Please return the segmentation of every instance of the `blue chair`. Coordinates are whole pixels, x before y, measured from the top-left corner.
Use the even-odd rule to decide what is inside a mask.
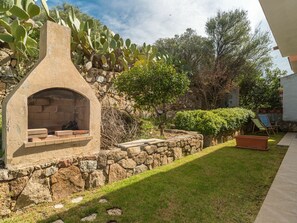
[[[269,115],[263,114],[258,114],[258,117],[263,124],[267,129],[272,131],[274,135],[275,133],[276,130],[277,132],[277,128],[271,124],[270,120],[268,116]]]
[[[259,130],[260,131],[265,131],[268,136],[269,136],[269,129],[257,118],[253,118],[255,119],[252,119],[253,124],[254,122],[253,129],[253,133],[255,132],[255,128],[256,126]]]

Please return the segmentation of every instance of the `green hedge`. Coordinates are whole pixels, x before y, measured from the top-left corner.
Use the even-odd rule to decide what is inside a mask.
[[[217,109],[213,110],[214,113],[218,115],[226,121],[227,125],[222,127],[221,131],[232,131],[242,129],[240,128],[250,120],[248,119],[255,117],[255,113],[250,110],[245,109],[241,108],[220,108],[222,109]]]
[[[182,111],[177,113],[174,120],[176,128],[185,130],[196,131],[204,135],[212,135],[217,136],[215,135],[227,133],[238,130],[246,123],[247,123],[249,119],[256,115],[250,110],[245,109],[241,108],[222,108],[208,111],[202,110]]]

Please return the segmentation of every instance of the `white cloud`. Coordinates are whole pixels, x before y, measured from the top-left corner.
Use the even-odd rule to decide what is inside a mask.
[[[127,0],[125,1],[111,0],[110,5],[111,9],[116,11],[119,15],[105,13],[101,20],[110,27],[114,31],[119,33],[125,38],[131,38],[132,41],[140,44],[144,42],[149,43],[153,43],[160,38],[172,37],[176,34],[182,34],[187,28],[191,28],[197,31],[198,34],[205,35],[205,24],[208,18],[215,16],[218,10],[225,11],[236,9],[242,9],[248,11],[248,17],[251,23],[252,30],[260,26],[263,31],[270,31],[270,30],[259,2],[258,0]],[[273,52],[272,55],[275,62],[280,68],[290,71],[290,69],[286,58],[281,58],[277,52]]]
[[[170,37],[184,32],[188,28],[193,28],[201,35],[205,34],[204,30],[205,24],[208,18],[214,16],[218,10],[227,10],[240,8],[248,11],[252,27],[255,28],[264,17],[263,13],[258,0],[252,0],[248,1],[242,0],[162,0],[128,0],[124,2],[113,0],[110,4],[111,8],[121,13],[121,17],[116,17],[112,14],[105,13],[103,17],[103,22],[116,32],[120,32],[125,38],[130,38],[137,43],[142,43],[144,42],[151,43],[159,38]],[[126,14],[125,18],[122,17]]]
[[[182,34],[188,27],[196,30],[198,34],[205,35],[205,24],[208,18],[215,16],[218,10],[225,11],[236,9],[242,9],[248,11],[248,17],[251,23],[251,27],[254,29],[260,25],[261,29],[266,31],[270,30],[259,2],[259,0],[107,0],[90,0],[86,1],[78,0],[66,0],[67,2],[71,2],[78,6],[85,12],[89,13],[98,18],[112,30],[125,38],[129,38],[134,42],[140,44],[144,42],[149,43],[153,43],[160,38],[172,37],[176,34]],[[290,70],[286,59],[282,59],[277,53],[272,53],[277,64],[284,69]],[[65,0],[50,0],[53,6],[58,2],[62,4]]]

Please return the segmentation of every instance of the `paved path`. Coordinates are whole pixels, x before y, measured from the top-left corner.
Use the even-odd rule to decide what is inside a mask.
[[[256,219],[255,223],[297,223],[297,133],[287,133],[278,145],[285,146],[290,146],[284,158],[273,182],[266,197],[258,215]]]
[[[297,133],[292,132],[288,132],[280,141],[277,145],[280,146],[290,146],[294,138],[295,140],[297,136]]]

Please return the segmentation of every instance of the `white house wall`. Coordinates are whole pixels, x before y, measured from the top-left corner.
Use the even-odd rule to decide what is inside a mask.
[[[297,74],[294,74],[281,78],[281,84],[283,87],[283,120],[286,121],[297,121]]]

